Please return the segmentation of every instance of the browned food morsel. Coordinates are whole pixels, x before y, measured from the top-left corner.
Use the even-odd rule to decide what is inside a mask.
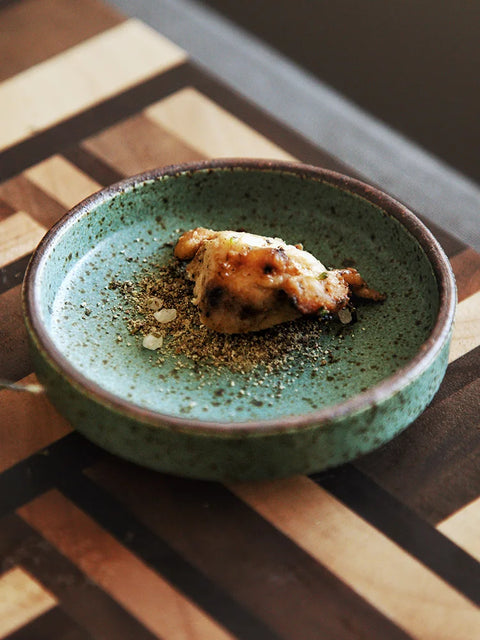
[[[201,322],[209,328],[222,333],[242,333],[262,330],[306,315],[335,314],[348,307],[352,295],[376,301],[382,300],[386,297],[368,286],[356,269],[350,268],[329,270],[311,254],[303,250],[301,245],[288,245],[280,239],[233,231],[215,231],[199,227],[184,233],[179,239],[174,252],[178,259],[188,261],[187,274],[194,282],[194,294],[193,303],[199,307]]]

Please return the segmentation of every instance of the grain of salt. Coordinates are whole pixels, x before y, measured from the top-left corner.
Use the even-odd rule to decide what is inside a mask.
[[[168,323],[174,321],[177,315],[177,311],[173,308],[168,309],[161,309],[155,313],[154,312],[154,317],[158,322],[163,323]]]
[[[143,339],[142,343],[144,348],[151,350],[156,350],[163,346],[163,336],[156,336],[152,334],[147,334]]]

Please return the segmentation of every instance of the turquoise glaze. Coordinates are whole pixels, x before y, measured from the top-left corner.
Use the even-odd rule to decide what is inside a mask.
[[[44,239],[31,263],[25,282],[25,311],[37,372],[57,407],[83,434],[115,454],[163,471],[202,478],[229,479],[267,477],[314,471],[349,460],[384,443],[409,424],[429,403],[445,372],[455,303],[455,287],[447,259],[432,236],[410,212],[380,192],[344,176],[302,165],[236,160],[167,168],[131,179],[95,195],[71,211]],[[288,366],[269,376],[260,369],[247,376],[204,363],[200,366],[164,348],[165,362],[159,366],[156,354],[141,347],[141,337],[128,335],[124,299],[107,285],[112,281],[133,280],[171,257],[173,244],[182,231],[198,226],[220,229],[242,228],[253,233],[280,237],[292,244],[300,242],[330,268],[353,263],[372,286],[388,294],[384,304],[359,304],[357,321],[353,326],[325,325],[317,341],[334,356],[324,367],[299,352]]]

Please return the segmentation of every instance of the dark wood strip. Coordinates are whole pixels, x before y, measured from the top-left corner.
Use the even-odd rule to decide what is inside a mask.
[[[448,365],[447,372],[439,388],[430,405],[430,410],[447,398],[459,392],[464,388],[477,380],[480,372],[480,347],[477,347],[454,361]]]
[[[454,271],[456,280],[459,300],[460,301],[477,292],[480,291],[480,254],[470,248],[462,251],[453,257],[451,261],[452,267]]]
[[[67,469],[78,472],[91,465],[100,458],[106,455],[102,450],[91,443],[76,432],[72,432],[48,447],[39,451],[0,474],[0,517],[10,513],[54,486],[57,476]]]
[[[406,638],[405,634],[345,584],[220,484],[194,481],[164,476],[118,461],[110,460],[87,471],[96,483],[106,488],[105,503],[93,504],[98,498],[98,489],[92,489],[91,504],[85,503],[86,488],[77,489],[78,495],[69,495],[70,499],[83,499],[82,508],[99,520],[118,537],[123,535],[123,527],[113,530],[115,514],[107,515],[115,498],[119,515],[124,508],[129,515],[124,524],[130,532],[147,527],[152,540],[132,540],[132,550],[139,555],[158,552],[160,543],[192,565],[258,620],[262,620],[284,638],[300,639],[337,638]],[[196,588],[192,591],[192,582],[184,580],[181,570],[163,561],[155,567],[181,590],[189,589],[189,595],[227,627],[239,634],[243,628],[233,628],[231,622],[218,617],[222,612],[218,602],[204,603],[207,594]],[[263,637],[246,633],[244,628],[242,637]],[[150,543],[155,546],[148,552]],[[349,611],[348,621],[344,611]]]
[[[396,498],[351,464],[347,464],[335,470],[313,475],[312,479],[327,490],[409,553],[476,604],[480,604],[480,574],[477,561],[429,524],[410,508]]]
[[[21,295],[21,286],[17,285],[1,294],[0,299],[0,342],[0,377],[15,381],[20,379],[32,372],[33,368],[29,352],[27,334],[23,318]]]
[[[23,0],[0,0],[0,10],[3,10],[9,7],[22,1]]]
[[[24,274],[30,258],[32,254],[28,254],[13,262],[5,266],[0,268],[0,295],[12,288],[21,284],[23,280]]]
[[[85,111],[0,152],[0,180],[5,180],[19,174],[27,168],[56,153],[62,153],[84,139],[113,124],[136,113],[148,105],[185,86],[194,76],[190,64],[186,63],[173,68],[104,101]]]
[[[125,175],[133,175],[156,167],[206,159],[203,155],[188,145],[188,143],[163,128],[157,123],[150,120],[144,113],[140,112],[97,134],[84,142],[82,146],[96,156],[102,158],[104,162],[114,165],[117,170]]]
[[[226,628],[240,639],[277,640],[279,636],[244,609],[230,596],[180,554],[166,541],[140,522],[111,495],[88,478],[79,474],[67,473],[57,477],[56,487],[67,497],[101,525],[104,529],[114,536],[127,548],[134,553]]]
[[[0,568],[3,573],[15,567],[17,562],[21,560],[21,551],[24,540],[23,535],[25,531],[22,521],[18,517],[13,514],[0,514]]]
[[[7,218],[15,212],[15,210],[11,205],[4,201],[5,200],[0,199],[0,221]],[[1,187],[0,189],[0,195],[1,193]]]
[[[74,146],[67,150],[63,153],[64,157],[86,174],[103,186],[108,186],[123,179],[126,176],[87,150],[79,146]]]
[[[93,636],[75,622],[59,607],[55,607],[21,628],[7,636],[5,640],[93,640]]]
[[[124,18],[106,4],[92,0],[28,0],[14,2],[4,0],[0,6],[2,13],[1,17],[2,33],[0,40],[0,82],[51,57],[64,51],[97,34],[122,22]]]
[[[478,413],[478,399],[480,395],[480,379],[477,379],[432,405],[405,431],[384,447],[358,461],[356,466],[429,522],[435,524],[447,517],[480,495],[480,417]]]
[[[32,217],[47,228],[51,226],[65,213],[66,207],[47,194],[29,180],[23,174],[7,181],[0,185],[0,196],[16,211],[25,211]]]
[[[16,545],[9,553],[6,563],[12,566],[21,566],[36,579],[60,601],[62,610],[82,629],[95,638],[115,638],[115,640],[153,640],[157,637],[145,628],[106,593],[98,587],[72,563],[62,555],[17,515],[12,514],[2,519],[0,529],[0,541],[6,533],[10,539],[15,535]]]

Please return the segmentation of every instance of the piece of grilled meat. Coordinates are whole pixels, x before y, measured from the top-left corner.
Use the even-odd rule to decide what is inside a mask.
[[[183,234],[179,239],[174,251],[176,258],[190,262],[187,267],[187,274],[195,282],[193,303],[198,306],[202,323],[209,328],[224,333],[241,333],[261,330],[307,315],[323,313],[336,313],[348,306],[351,295],[376,301],[383,300],[384,296],[369,287],[357,271],[353,268],[329,270],[311,254],[303,250],[301,245],[288,245],[280,239],[233,231],[215,231],[199,227]]]

